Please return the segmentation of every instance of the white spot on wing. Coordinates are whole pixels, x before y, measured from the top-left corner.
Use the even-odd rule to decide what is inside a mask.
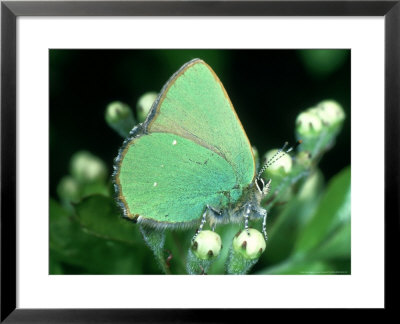
[[[176,145],[177,143],[177,141],[175,139],[172,143],[172,145]]]
[[[153,186],[155,187],[159,184],[157,182],[154,182]]]

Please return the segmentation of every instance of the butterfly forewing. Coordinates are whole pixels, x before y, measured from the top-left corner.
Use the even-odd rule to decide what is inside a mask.
[[[169,85],[160,100],[155,119],[149,124],[149,132],[162,132],[173,133],[192,140],[198,144],[214,151],[225,159],[232,166],[240,184],[248,183],[253,179],[255,167],[250,144],[227,94],[222,84],[212,69],[204,62],[200,60],[194,60],[181,69]]]

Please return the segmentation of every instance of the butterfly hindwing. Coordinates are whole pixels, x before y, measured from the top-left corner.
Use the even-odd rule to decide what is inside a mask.
[[[130,146],[125,155],[120,171],[120,179],[125,201],[131,213],[135,213],[158,222],[177,223],[192,221],[198,219],[207,203],[214,205],[224,204],[228,202],[224,192],[236,185],[236,178],[229,164],[217,154],[184,138],[169,133],[155,133],[137,138]]]

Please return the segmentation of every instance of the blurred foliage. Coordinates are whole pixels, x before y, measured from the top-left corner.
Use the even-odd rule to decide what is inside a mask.
[[[312,201],[298,203],[297,198],[286,207],[292,209],[291,213],[283,214],[284,218],[283,223],[287,223],[274,230],[271,234],[271,244],[268,248],[269,253],[267,260],[272,261],[273,265],[257,272],[261,274],[292,274],[320,272],[324,271],[331,274],[337,272],[350,273],[350,257],[351,253],[350,234],[350,167],[343,170],[331,180],[321,198],[316,197],[319,201],[317,206],[313,206],[308,210],[314,210],[311,217],[302,225],[298,225],[297,211],[292,208],[300,207],[304,210]],[[286,252],[284,257],[276,255],[274,248],[282,244],[286,247]],[[346,263],[339,262],[336,269],[334,260],[345,261]],[[318,271],[313,269],[314,265],[322,268]],[[327,267],[327,262],[333,262],[331,268]],[[289,243],[284,239],[279,238],[289,238]],[[296,228],[296,234],[292,230]]]
[[[350,274],[350,132],[350,52],[345,50],[262,51],[177,50],[171,51],[96,51],[50,50],[50,59],[50,242],[49,274],[131,274],[186,273],[190,264],[191,273],[221,274],[226,273],[285,274]],[[136,120],[142,121],[154,94],[177,68],[194,57],[202,58],[213,67],[225,86],[253,145],[261,158],[273,154],[264,152],[280,145],[293,130],[293,124],[297,116],[295,136],[303,140],[290,165],[282,159],[264,172],[264,176],[272,179],[273,188],[263,204],[268,210],[268,239],[265,251],[255,260],[243,258],[243,251],[235,252],[232,247],[233,237],[244,228],[241,224],[220,225],[216,229],[222,241],[220,255],[200,262],[190,243],[195,231],[150,231],[122,218],[113,198],[113,190],[110,180],[112,162],[122,141],[121,137]],[[336,102],[326,101],[304,110],[324,98],[334,98],[342,104],[346,117],[333,114]],[[262,224],[254,222],[250,226],[260,228]],[[133,115],[130,107],[137,107]],[[300,111],[307,114],[300,118]],[[128,115],[129,121],[123,120]]]
[[[340,50],[334,49],[314,49],[310,50],[303,50],[298,52],[299,56],[301,59],[308,73],[315,78],[322,79],[328,76],[338,70],[342,65],[346,63],[349,55],[349,51]]]

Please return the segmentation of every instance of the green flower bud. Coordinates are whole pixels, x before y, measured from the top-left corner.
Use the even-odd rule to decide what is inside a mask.
[[[262,254],[266,247],[266,243],[262,233],[255,229],[249,228],[248,232],[244,230],[237,233],[233,240],[233,249],[247,259],[255,259],[259,258],[261,254]]]
[[[107,124],[123,137],[127,137],[130,131],[134,126],[135,122],[132,111],[129,106],[119,101],[116,101],[109,104],[106,109],[105,117]]]
[[[277,175],[284,176],[291,172],[292,168],[292,159],[288,154],[282,153],[283,154],[279,154],[279,160],[278,158],[277,160],[278,156],[275,157],[276,161],[271,164],[266,170],[267,174],[270,175]],[[273,156],[278,152],[278,149],[274,149],[269,151],[264,155],[264,160],[267,161],[272,161]]]
[[[81,192],[79,184],[73,177],[69,176],[64,176],[60,181],[57,187],[57,192],[61,200],[70,201],[75,203],[79,201],[80,197],[80,192]]]
[[[86,151],[79,151],[72,156],[70,163],[70,171],[72,175],[77,181],[81,183],[85,183],[104,182],[107,176],[107,169],[105,163],[99,158]]]
[[[193,243],[192,248],[194,254],[200,259],[205,260],[213,258],[219,255],[222,245],[221,237],[216,233],[212,231],[207,230],[203,230],[198,234]]]
[[[302,136],[310,136],[317,135],[320,131],[321,133],[322,127],[323,127],[322,122],[318,114],[313,111],[308,110],[308,111],[300,113],[297,118],[296,120],[296,124],[297,132]]]
[[[295,161],[296,159],[296,163],[300,165],[304,168],[307,169],[311,166],[312,162],[312,157],[310,152],[306,151],[300,151],[296,156]]]
[[[323,122],[324,123],[329,125],[337,123],[343,121],[345,117],[345,114],[343,109],[336,101],[330,100],[327,100],[323,101],[317,105],[318,115]]]
[[[300,188],[296,196],[298,200],[309,200],[314,198],[319,195],[322,189],[323,185],[323,176],[321,171],[317,169],[307,178]]]
[[[137,108],[137,117],[139,121],[139,122],[143,122],[146,118],[152,106],[158,95],[156,92],[147,92],[138,99],[136,110]]]

